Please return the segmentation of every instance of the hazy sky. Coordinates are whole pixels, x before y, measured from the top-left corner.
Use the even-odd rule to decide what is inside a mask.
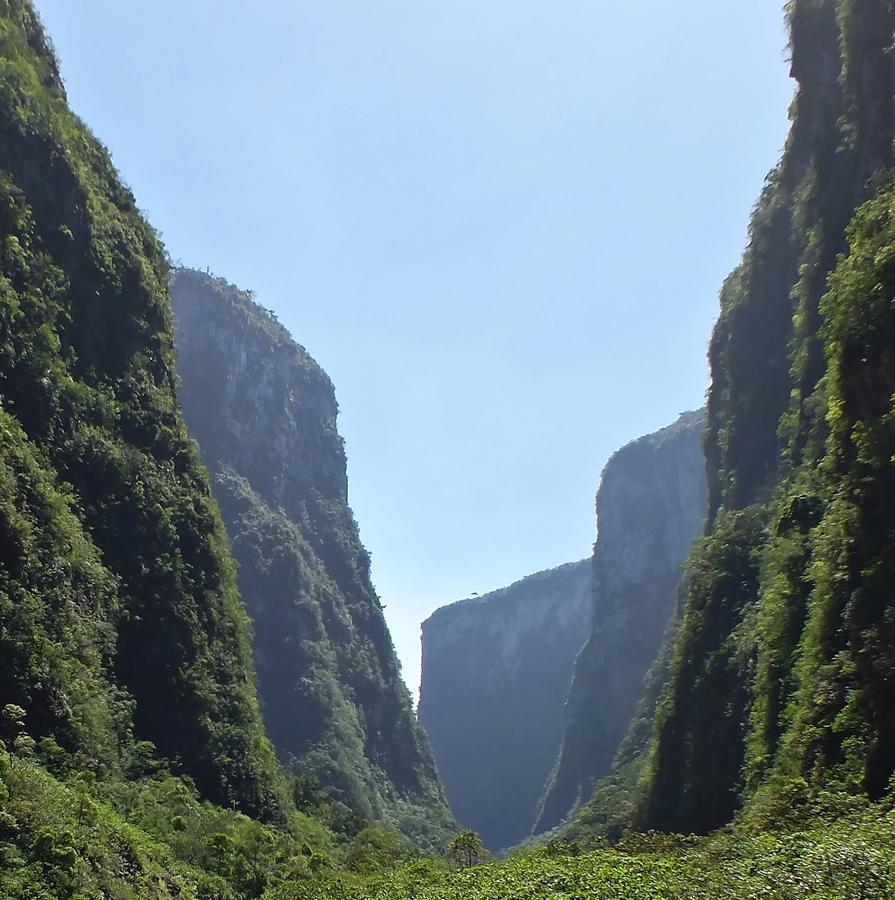
[[[337,388],[348,453],[351,498],[409,684],[418,684],[418,624],[437,606],[589,554],[594,535],[593,496],[603,464],[616,448],[701,404],[707,383],[705,352],[722,280],[743,249],[749,212],[784,141],[790,95],[780,0],[316,0],[151,0],[36,0],[61,58],[72,103],[105,144],[174,258],[253,289],[329,372]]]

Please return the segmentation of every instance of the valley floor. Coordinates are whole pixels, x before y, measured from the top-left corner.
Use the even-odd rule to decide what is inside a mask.
[[[264,825],[233,811],[201,802],[189,784],[162,771],[139,780],[95,783],[83,772],[56,779],[28,755],[31,751],[21,738],[19,754],[8,754],[0,741],[0,899],[15,900],[296,900],[584,900],[589,897],[625,900],[718,900],[724,898],[759,900],[881,900],[895,897],[895,811],[891,802],[875,805],[843,793],[825,793],[800,803],[779,801],[759,814],[754,806],[739,824],[704,838],[650,834],[630,836],[614,848],[586,852],[558,839],[528,848],[509,858],[459,870],[440,858],[420,856],[381,829],[366,829],[353,838],[340,838],[313,819],[297,813],[286,826]]]
[[[788,900],[792,898],[814,898],[830,900],[872,900],[895,897],[895,813],[875,811],[870,814],[844,820],[833,826],[783,835],[766,833],[751,837],[724,832],[702,840],[653,835],[639,838],[625,850],[603,850],[575,856],[553,854],[545,847],[505,862],[497,862],[456,873],[425,874],[420,865],[362,884],[351,885],[339,878],[306,892],[290,889],[274,895],[278,898],[320,898],[324,900],[528,900],[582,900],[587,897],[626,900],[718,900],[723,897],[756,900]]]

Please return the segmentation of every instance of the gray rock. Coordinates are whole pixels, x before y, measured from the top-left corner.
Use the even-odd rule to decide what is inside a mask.
[[[239,588],[255,629],[254,653],[266,729],[283,761],[360,814],[399,829],[424,850],[440,850],[454,828],[424,732],[416,719],[370,573],[370,562],[348,502],[345,451],[337,427],[338,408],[331,379],[266,309],[226,282],[189,270],[178,271],[172,284],[182,402],[186,420],[208,466],[239,568]]]
[[[585,560],[527,577],[509,587],[440,608],[422,626],[422,674],[419,716],[428,734],[453,812],[464,825],[475,829],[494,851],[515,844],[528,835],[543,785],[556,756],[562,736],[562,711],[576,655],[590,629],[592,598],[591,560]]]
[[[555,827],[591,795],[595,781],[611,772],[613,760],[643,693],[645,675],[658,654],[667,625],[674,609],[681,566],[704,524],[707,508],[707,477],[702,447],[703,411],[685,413],[673,425],[638,440],[618,451],[605,466],[597,499],[598,536],[594,557],[595,606],[592,633],[578,657],[565,712],[565,729],[561,751],[545,790],[534,830],[537,834]]]

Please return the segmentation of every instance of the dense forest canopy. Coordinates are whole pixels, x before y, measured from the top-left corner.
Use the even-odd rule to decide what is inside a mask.
[[[663,829],[708,831],[725,823],[750,795],[760,802],[803,781],[811,793],[834,785],[880,799],[895,768],[889,711],[891,600],[884,581],[891,524],[885,515],[886,468],[892,458],[885,429],[891,399],[886,320],[889,181],[895,135],[895,69],[890,51],[895,33],[895,10],[888,2],[802,2],[789,3],[793,73],[799,84],[786,151],[755,212],[748,251],[722,292],[722,313],[711,344],[712,379],[706,447],[710,476],[712,529],[693,557],[669,695],[660,713],[640,822]]]
[[[220,517],[176,401],[167,262],[159,240],[116,175],[103,148],[68,108],[57,66],[30,5],[8,1],[2,5],[2,80],[0,86],[0,205],[2,209],[2,399],[7,438],[4,576],[10,612],[4,616],[3,695],[26,709],[26,725],[36,738],[56,736],[72,754],[100,745],[122,765],[133,740],[150,741],[194,779],[208,797],[269,819],[281,815],[281,787],[270,745],[264,737],[254,684],[247,620],[240,601]],[[57,594],[55,567],[69,588]],[[62,627],[54,607],[70,620],[70,630]],[[56,649],[47,660],[38,649],[49,644]],[[43,544],[44,565],[31,549]]]

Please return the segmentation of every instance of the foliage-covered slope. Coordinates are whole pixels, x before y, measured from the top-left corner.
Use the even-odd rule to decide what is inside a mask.
[[[355,835],[333,834],[312,818],[294,812],[280,825],[264,824],[232,809],[225,809],[202,800],[190,780],[175,777],[143,748],[132,766],[127,780],[112,777],[94,778],[92,773],[72,768],[72,760],[43,742],[37,746],[18,721],[15,708],[7,706],[0,713],[4,741],[0,741],[0,896],[17,900],[94,900],[98,897],[200,900],[253,900],[287,887],[319,897],[334,871],[362,882],[362,876],[418,858],[411,848],[390,833],[368,828]]]
[[[55,60],[29,2],[0,0],[0,527],[0,696],[26,708],[28,729],[38,738],[51,736],[85,766],[123,769],[135,736],[148,740],[195,779],[204,795],[263,816],[280,815],[275,757],[263,734],[255,690],[248,631],[218,511],[176,403],[167,262],[159,242],[117,176],[105,150],[69,110]]]
[[[168,264],[158,240],[117,178],[106,153],[68,109],[55,61],[29,3],[0,1],[0,896],[41,900],[59,897],[257,898],[274,885],[313,881],[330,867],[367,868],[411,856],[410,848],[388,833],[366,829],[332,798],[294,782],[293,796],[333,829],[293,809],[271,746],[264,735],[256,692],[248,619],[241,604],[221,516],[176,400]]]
[[[819,304],[838,254],[846,250],[845,230],[857,206],[872,194],[875,174],[892,166],[895,113],[892,54],[893,10],[889,0],[792,0],[787,4],[793,77],[799,86],[791,111],[792,127],[781,162],[769,176],[751,222],[749,244],[741,264],[728,279],[721,293],[721,313],[710,347],[712,380],[708,398],[708,450],[712,517],[719,508],[739,509],[769,497],[776,484],[783,450],[797,463],[819,411],[811,399],[825,365],[819,335]],[[783,443],[777,434],[784,413]]]
[[[267,729],[280,754],[300,772],[333,789],[362,816],[390,823],[424,846],[441,846],[452,824],[425,736],[416,720],[370,574],[370,563],[348,503],[345,454],[336,426],[337,404],[330,379],[274,318],[244,294],[223,281],[182,269],[172,284],[185,416],[209,467],[239,565],[239,585],[254,623],[256,661]]]
[[[452,809],[463,825],[475,829],[493,850],[515,845],[528,836],[539,798],[562,739],[563,711],[575,658],[590,627],[593,603],[591,559],[532,575],[506,588],[458,602],[437,610],[422,626],[422,672],[419,716],[428,733]]]
[[[0,748],[0,896],[33,900],[91,900],[98,897],[198,900],[407,900],[469,900],[619,898],[665,898],[669,900],[772,897],[781,900],[810,897],[820,900],[887,900],[895,890],[895,822],[889,805],[873,806],[829,795],[792,829],[758,833],[742,828],[701,840],[654,835],[632,838],[612,850],[583,853],[573,844],[556,841],[506,861],[462,870],[433,858],[418,858],[388,835],[367,829],[340,851],[316,823],[297,816],[288,831],[265,826],[241,814],[200,802],[191,786],[162,772],[136,783],[97,784],[80,777],[63,782],[30,759],[20,735],[15,755]],[[126,819],[114,807],[126,808]]]
[[[743,831],[724,832],[702,839],[657,835],[637,836],[610,850],[580,853],[574,845],[554,841],[504,861],[453,871],[414,865],[360,882],[350,877],[334,876],[310,888],[300,884],[273,890],[270,896],[279,900],[458,900],[721,900],[740,900],[812,898],[816,900],[888,900],[895,892],[895,818],[889,808],[840,809],[837,821],[812,820],[795,829],[753,834]]]
[[[629,444],[614,454],[604,469],[597,498],[598,536],[593,559],[595,600],[592,631],[577,659],[565,713],[565,729],[561,751],[545,788],[534,833],[552,829],[591,794],[595,781],[607,775],[643,691],[644,677],[655,658],[675,605],[681,564],[703,523],[706,505],[705,463],[701,447],[703,412],[689,412],[668,427]]]
[[[893,303],[895,299],[895,194],[886,185],[895,136],[895,6],[882,0],[797,0],[789,4],[793,69],[798,85],[790,140],[755,212],[747,255],[722,292],[722,313],[712,342],[708,453],[710,464],[713,527],[693,557],[669,692],[660,708],[637,824],[671,830],[707,831],[724,824],[747,798],[747,817],[771,808],[793,806],[832,784],[875,799],[888,791],[895,766],[895,647],[893,468]],[[846,232],[858,204],[875,194],[877,198],[861,209]],[[836,265],[837,253],[851,252]]]

